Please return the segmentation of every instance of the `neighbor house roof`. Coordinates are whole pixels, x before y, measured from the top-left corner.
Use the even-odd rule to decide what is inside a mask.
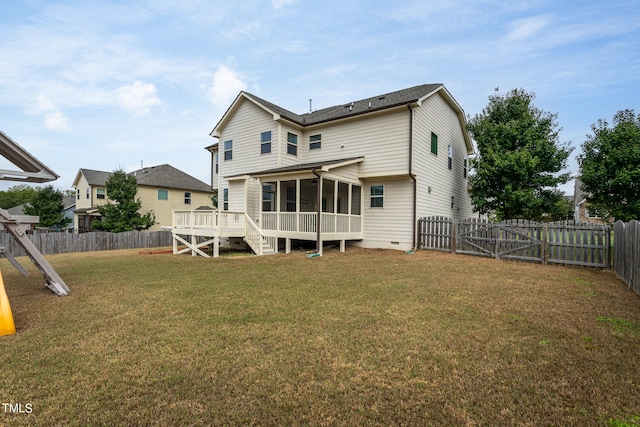
[[[129,173],[136,178],[138,185],[169,188],[205,192],[212,192],[211,186],[177,169],[168,164],[143,168]],[[94,186],[105,186],[107,179],[111,176],[111,172],[107,172],[88,169],[80,169],[73,184],[77,185],[80,174],[84,175],[89,185]]]
[[[168,164],[163,165],[148,167],[140,169],[129,174],[135,176],[139,185],[158,187],[163,187],[196,191],[207,192],[212,192],[211,186],[175,168]]]
[[[274,120],[283,119],[302,127],[316,125],[366,114],[407,105],[414,106],[420,105],[422,101],[436,93],[440,93],[445,100],[457,114],[462,128],[468,153],[473,153],[473,146],[467,131],[464,111],[442,84],[425,84],[342,104],[303,114],[297,114],[250,93],[242,91],[239,94],[212,131],[210,136],[219,137],[227,122],[244,100],[249,100],[273,115]],[[211,151],[216,144],[206,148]]]
[[[21,169],[20,171],[6,170],[0,170],[0,179],[28,182],[42,183],[56,180],[59,176],[5,134],[0,131],[0,154],[16,166]]]

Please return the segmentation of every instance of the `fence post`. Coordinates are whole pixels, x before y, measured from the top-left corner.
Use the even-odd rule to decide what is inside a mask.
[[[458,222],[452,218],[451,223],[451,253],[456,253],[457,249],[457,228]]]
[[[544,223],[542,226],[541,246],[541,250],[542,264],[545,265],[548,263],[548,223]]]

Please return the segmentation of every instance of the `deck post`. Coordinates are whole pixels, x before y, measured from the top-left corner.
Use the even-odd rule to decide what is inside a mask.
[[[285,253],[288,254],[291,252],[291,240],[290,238],[286,238],[285,241]]]
[[[191,242],[193,247],[197,247],[197,236],[194,234],[192,234],[191,237]],[[193,248],[191,252],[192,256],[197,256],[197,254]]]
[[[340,240],[340,252],[345,252],[346,242],[346,240]]]
[[[219,257],[220,239],[220,237],[219,236],[215,236],[213,240],[213,257],[215,258]]]

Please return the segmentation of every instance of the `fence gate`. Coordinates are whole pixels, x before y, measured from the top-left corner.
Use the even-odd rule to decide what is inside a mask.
[[[543,236],[540,225],[528,221],[518,220],[496,223],[491,223],[485,220],[471,219],[457,222],[457,229],[455,245],[455,253],[477,255],[503,259],[514,259],[540,262],[543,258]]]

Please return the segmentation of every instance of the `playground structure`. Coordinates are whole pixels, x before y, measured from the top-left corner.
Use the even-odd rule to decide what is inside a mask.
[[[66,295],[71,291],[66,284],[27,236],[26,232],[39,221],[38,216],[12,215],[4,209],[0,209],[0,224],[16,241],[23,249],[42,274],[46,282],[44,285],[60,296]],[[0,169],[0,180],[7,180],[23,182],[42,183],[56,180],[59,176],[0,131],[0,154],[20,169],[19,171]],[[28,276],[28,271],[24,269],[7,249],[0,246],[0,256],[8,259],[23,275]],[[4,309],[0,313],[0,323],[5,314]]]

